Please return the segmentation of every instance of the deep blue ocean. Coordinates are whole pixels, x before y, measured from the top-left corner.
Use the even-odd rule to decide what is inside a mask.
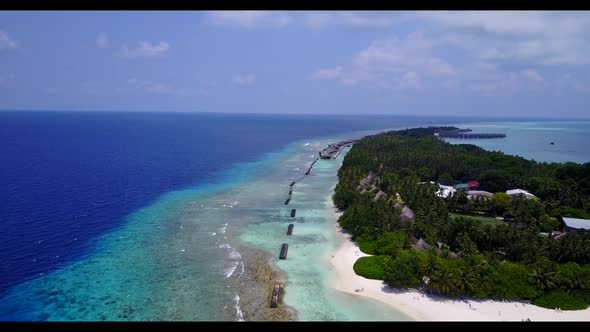
[[[429,124],[473,122],[477,119],[437,118],[427,117],[279,115],[186,113],[76,112],[51,112],[0,111],[0,258],[0,299],[17,286],[93,256],[100,238],[124,226],[130,215],[172,191],[187,188],[195,188],[231,181],[232,173],[227,171],[241,164],[256,161],[269,153],[281,150],[291,142],[306,138],[339,135],[356,131],[419,126]],[[11,308],[0,310],[0,320],[44,319],[48,316],[24,315],[17,302],[13,313]]]

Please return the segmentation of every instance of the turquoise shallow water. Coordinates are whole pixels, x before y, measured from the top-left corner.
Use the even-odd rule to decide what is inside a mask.
[[[348,147],[334,160],[320,160],[313,166],[312,173],[294,186],[293,197],[288,206],[279,206],[273,211],[269,211],[268,221],[259,223],[255,222],[245,226],[239,238],[247,243],[275,254],[274,262],[287,276],[285,303],[297,309],[299,320],[308,321],[318,320],[322,321],[331,320],[345,321],[350,320],[410,320],[406,316],[378,302],[362,297],[344,293],[331,289],[329,285],[330,275],[328,261],[330,254],[336,249],[338,238],[335,232],[331,196],[333,189],[337,182],[337,173]],[[299,146],[287,160],[287,164],[299,165],[304,164],[308,166],[315,158],[315,152],[335,141],[331,140],[313,141],[308,145]],[[283,242],[289,245],[287,260],[278,260],[278,252]],[[282,197],[286,197],[290,180],[275,183],[283,192]],[[289,223],[295,223],[294,231],[292,236],[285,235]],[[297,209],[296,218],[291,218],[289,213],[292,208]],[[306,168],[301,168],[301,172],[305,172]]]
[[[492,132],[505,133],[508,137],[500,139],[445,139],[449,142],[456,144],[464,143],[478,145],[485,149],[501,151],[509,154],[521,156],[539,161],[552,162],[564,162],[571,161],[582,163],[590,161],[590,150],[587,146],[590,142],[590,121],[529,121],[507,122],[479,122],[458,124],[454,125],[462,128],[472,128],[474,133]],[[556,143],[551,146],[551,142]]]

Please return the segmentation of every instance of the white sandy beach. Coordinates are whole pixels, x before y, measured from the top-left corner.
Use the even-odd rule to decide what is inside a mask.
[[[334,229],[341,241],[336,251],[329,258],[329,262],[333,275],[331,284],[333,288],[344,292],[360,296],[365,296],[389,305],[408,316],[416,320],[435,321],[521,321],[528,318],[532,321],[590,321],[590,309],[575,311],[558,311],[539,307],[523,302],[505,302],[489,300],[481,301],[467,300],[463,301],[446,299],[440,300],[415,290],[409,291],[399,291],[386,286],[383,281],[369,279],[356,275],[352,267],[358,258],[369,255],[362,253],[359,249],[357,244],[350,240],[350,235],[343,233],[336,221]],[[335,213],[335,221],[339,215]]]

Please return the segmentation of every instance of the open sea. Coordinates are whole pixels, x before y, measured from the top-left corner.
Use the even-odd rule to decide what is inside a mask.
[[[240,308],[240,280],[245,270],[239,247],[244,244],[264,250],[275,256],[282,242],[289,242],[289,260],[273,261],[287,276],[285,303],[295,309],[300,320],[404,320],[408,318],[374,301],[337,292],[328,287],[329,272],[325,268],[326,256],[336,247],[330,198],[345,151],[335,160],[320,160],[315,164],[311,176],[297,184],[290,206],[284,207],[289,183],[302,176],[322,148],[338,140],[386,130],[434,124],[467,124],[475,131],[506,132],[506,139],[462,141],[543,161],[589,162],[590,122],[527,121],[497,122],[441,117],[280,115],[183,113],[39,112],[4,112],[0,117],[0,320],[79,320],[86,321],[109,320],[210,320],[219,321],[244,319]],[[298,208],[294,236],[286,240],[282,237],[291,219],[288,214],[291,208]]]

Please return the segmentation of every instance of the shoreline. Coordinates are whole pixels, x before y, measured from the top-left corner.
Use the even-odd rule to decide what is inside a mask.
[[[383,303],[415,320],[424,321],[522,321],[528,319],[532,321],[590,321],[590,309],[571,311],[557,311],[536,306],[523,301],[481,300],[464,300],[434,296],[418,290],[411,290],[405,291],[391,288],[382,281],[369,279],[356,275],[353,269],[354,264],[358,258],[370,255],[361,252],[357,244],[351,240],[351,236],[343,231],[337,221],[341,212],[332,207],[334,222],[333,230],[339,241],[337,248],[332,254],[328,264],[332,270],[331,287],[337,290],[354,295],[367,297]]]

